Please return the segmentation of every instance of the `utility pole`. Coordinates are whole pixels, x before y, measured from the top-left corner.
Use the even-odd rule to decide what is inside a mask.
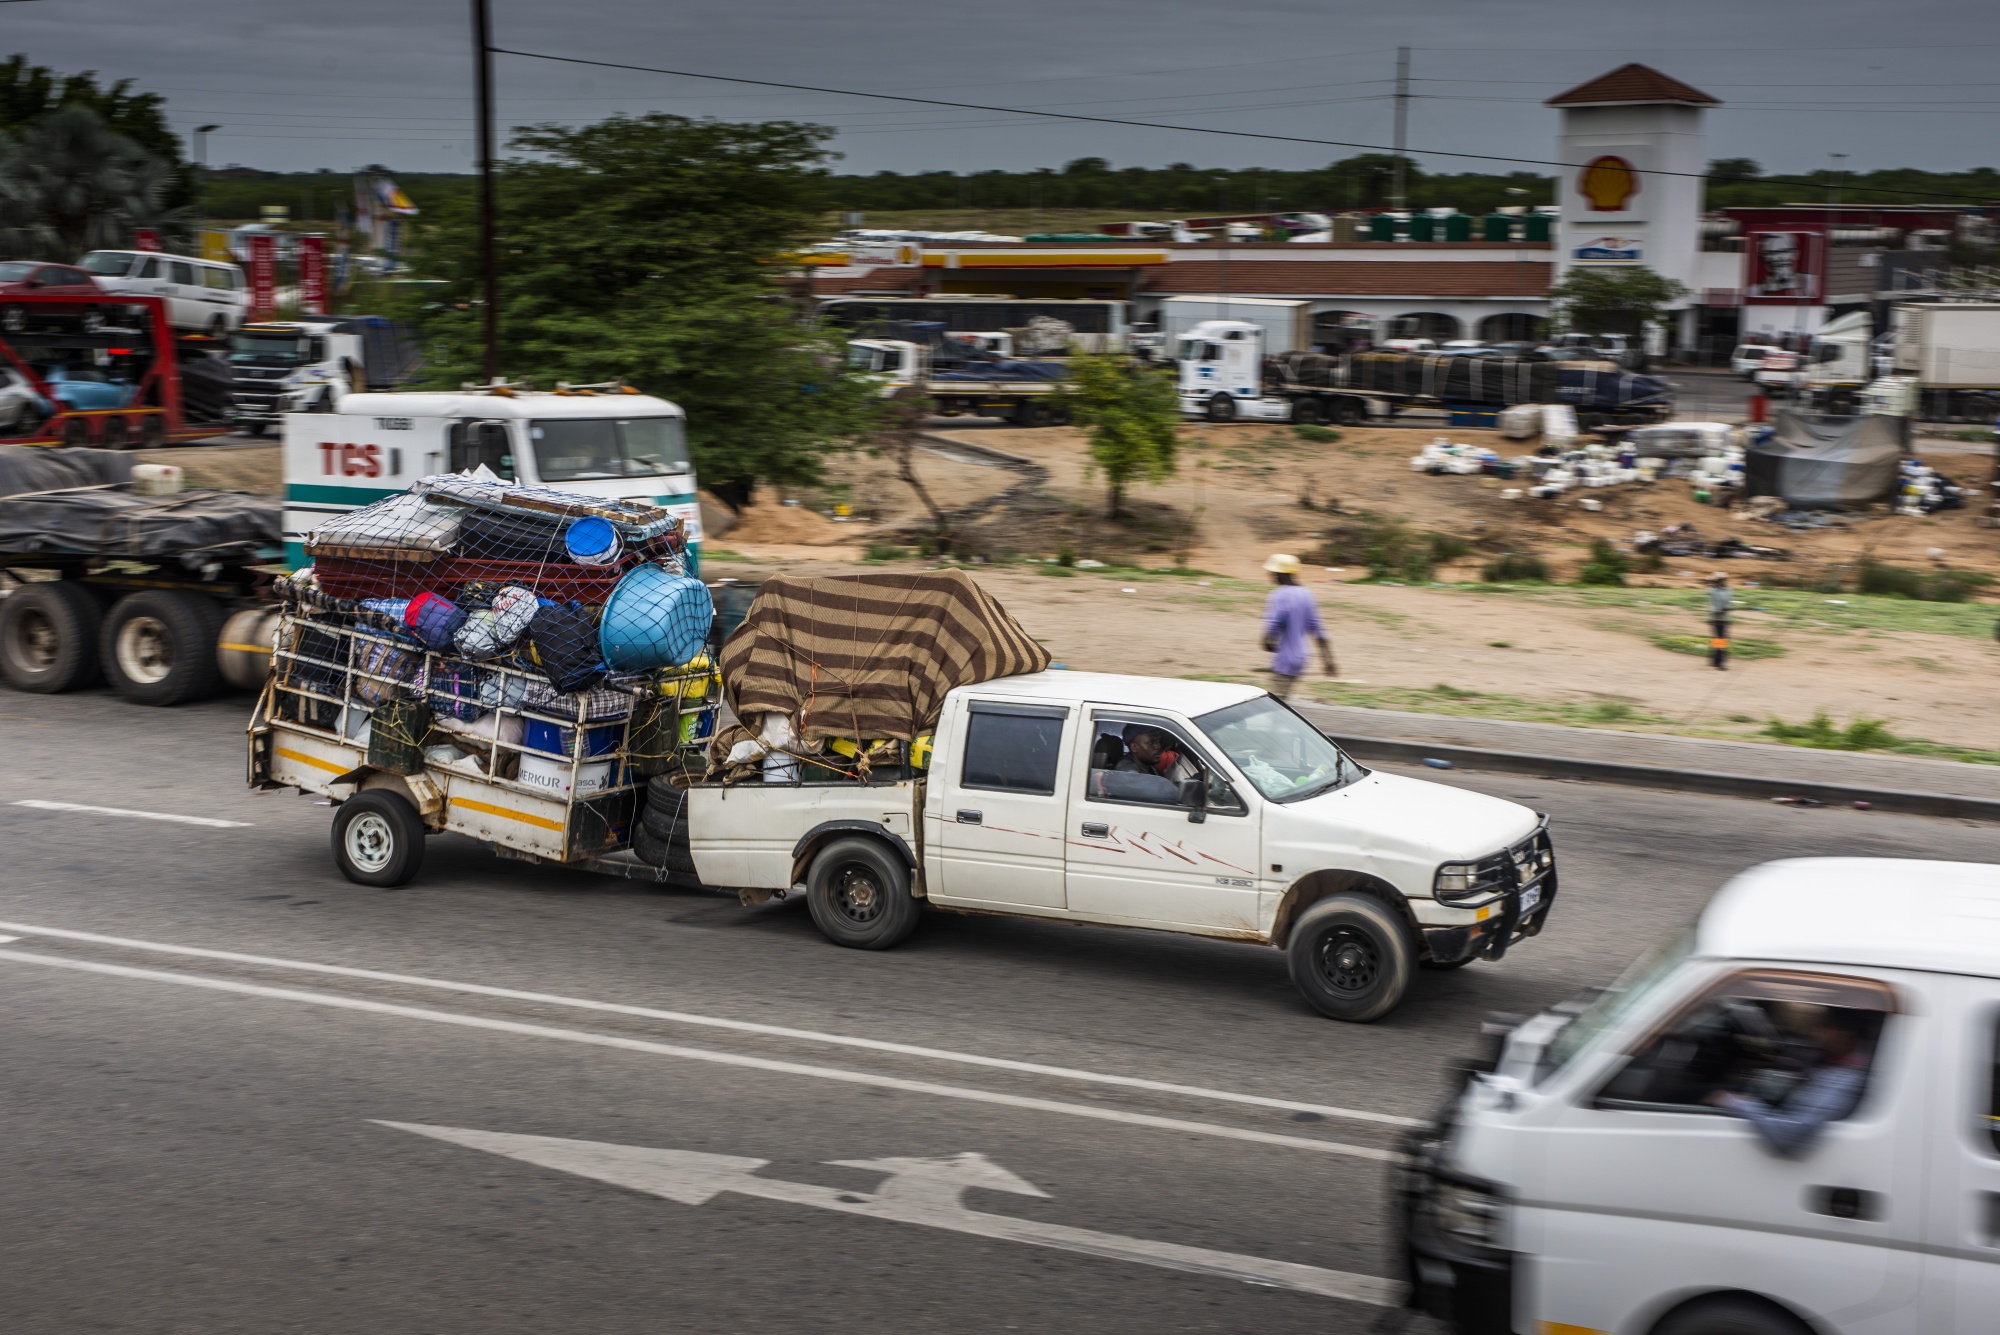
[[[488,383],[501,380],[493,136],[492,63],[489,0],[472,0],[476,69],[476,109],[480,189],[480,254],[483,290],[483,369]]]
[[[1391,204],[1392,211],[1400,212],[1406,209],[1406,177],[1405,154],[1409,92],[1409,74],[1410,48],[1400,46],[1397,50],[1394,107],[1393,148],[1395,157]]]
[[[197,211],[199,215],[198,224],[206,225],[206,194],[208,167],[207,148],[207,135],[223,127],[217,123],[195,127],[192,134],[197,173]]]

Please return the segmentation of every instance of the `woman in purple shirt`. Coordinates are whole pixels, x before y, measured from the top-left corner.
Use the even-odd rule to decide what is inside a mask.
[[[1272,694],[1281,699],[1288,698],[1307,662],[1306,644],[1308,637],[1317,643],[1325,673],[1330,677],[1338,675],[1335,660],[1323,631],[1314,596],[1296,581],[1302,565],[1296,555],[1274,554],[1263,564],[1276,586],[1267,599],[1263,627],[1263,647],[1273,655],[1270,670],[1273,679]]]

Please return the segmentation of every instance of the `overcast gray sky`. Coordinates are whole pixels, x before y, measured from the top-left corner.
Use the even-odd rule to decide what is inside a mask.
[[[496,44],[528,51],[870,91],[1372,143],[1389,142],[1394,47],[1413,46],[1412,148],[1550,158],[1557,117],[1541,99],[1630,59],[1653,64],[1725,101],[1709,120],[1709,156],[1752,156],[1776,172],[1813,171],[1844,152],[1849,170],[1894,166],[1952,169],[2000,162],[2000,6],[1989,0],[1648,0],[1009,0],[743,0],[694,4],[650,0],[493,0]],[[377,161],[405,170],[466,170],[472,158],[469,6],[464,0],[278,0],[44,0],[0,6],[0,52],[22,51],[65,72],[90,67],[165,94],[177,128],[219,121],[209,160],[275,169],[350,168]],[[1172,131],[1070,123],[771,90],[497,56],[500,122],[588,121],[616,111],[810,120],[838,127],[842,171],[1023,169],[1096,154],[1117,164],[1310,167],[1354,151]],[[1435,156],[1433,170],[1504,169]]]

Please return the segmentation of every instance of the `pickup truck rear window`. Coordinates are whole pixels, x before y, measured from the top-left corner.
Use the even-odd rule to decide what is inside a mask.
[[[1057,782],[1060,748],[1068,711],[1056,708],[972,702],[961,779],[961,787],[1053,796]]]

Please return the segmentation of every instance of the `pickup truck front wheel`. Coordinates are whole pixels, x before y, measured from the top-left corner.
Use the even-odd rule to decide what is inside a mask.
[[[908,868],[882,844],[872,839],[850,838],[833,841],[814,858],[808,877],[808,905],[815,924],[832,943],[856,949],[886,949],[903,941],[916,927],[922,907],[910,892]]]
[[[1359,1023],[1373,1022],[1397,1007],[1409,988],[1416,964],[1416,950],[1407,926],[1390,907],[1367,895],[1341,893],[1312,904],[1294,927],[1287,949],[1292,981],[1311,1006],[1330,1018]]]

